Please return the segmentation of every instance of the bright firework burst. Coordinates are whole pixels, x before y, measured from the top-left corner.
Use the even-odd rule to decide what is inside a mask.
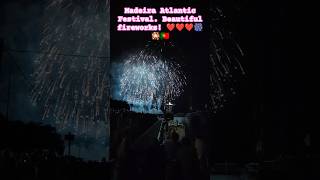
[[[35,83],[32,93],[32,100],[43,108],[43,119],[54,117],[58,126],[62,128],[69,125],[70,121],[74,121],[76,129],[84,130],[89,123],[107,119],[107,115],[109,103],[109,81],[108,77],[109,61],[107,57],[109,53],[109,33],[108,29],[109,23],[108,15],[109,9],[109,2],[96,0],[50,0],[46,6],[46,12],[40,47],[42,52],[48,52],[39,56],[35,62],[35,72],[33,76]],[[129,103],[139,103],[154,106],[158,109],[163,101],[171,101],[180,95],[186,82],[184,75],[181,71],[179,65],[155,52],[144,49],[138,55],[131,57],[126,61],[121,82],[121,93]],[[228,94],[234,94],[234,77],[236,72],[245,73],[238,60],[243,54],[238,44],[232,37],[231,33],[226,29],[225,17],[219,8],[213,8],[208,19],[210,35],[210,60],[212,65],[210,78],[212,111],[222,108]],[[70,56],[70,54],[81,55],[85,56]],[[130,81],[129,77],[133,77],[135,81]],[[136,80],[141,80],[139,85]]]
[[[165,58],[162,47],[160,46],[153,46],[149,44],[145,48],[132,55],[131,54],[125,59],[120,77],[120,95],[121,99],[134,106],[133,110],[138,111],[155,111],[160,112],[160,109],[163,103],[174,102],[175,99],[181,95],[186,84],[186,77],[179,64],[172,59]]]
[[[44,23],[40,48],[43,54],[39,55],[34,64],[36,70],[32,75],[35,83],[32,92],[32,101],[42,107],[43,119],[53,119],[60,130],[69,127],[76,129],[80,133],[85,133],[88,126],[93,124],[98,121],[103,121],[107,120],[107,116],[109,103],[109,60],[108,56],[109,44],[109,20],[107,15],[109,11],[108,1],[92,0],[48,0],[46,7],[46,13],[44,17]]]

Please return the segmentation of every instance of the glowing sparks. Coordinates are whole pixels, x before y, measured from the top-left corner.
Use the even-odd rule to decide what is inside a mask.
[[[217,8],[211,8],[210,11],[210,36],[209,59],[211,63],[210,85],[211,89],[210,93],[211,101],[211,108],[214,113],[223,107],[228,98],[236,93],[234,85],[236,81],[234,77],[237,74],[245,75],[245,71],[239,61],[239,57],[243,56],[243,52],[238,43],[234,39],[231,32],[227,30],[226,17],[223,13],[221,9]]]
[[[58,127],[63,128],[71,125],[80,131],[85,131],[88,124],[107,120],[108,116],[110,83],[109,82],[109,43],[109,20],[107,14],[109,1],[102,2],[98,0],[71,1],[67,0],[51,0],[46,6],[46,14],[44,18],[44,24],[40,46],[41,51],[49,53],[39,55],[34,64],[35,71],[32,75],[35,84],[32,91],[32,101],[42,107],[43,119],[52,118],[56,121]],[[160,111],[161,106],[165,103],[172,102],[183,93],[186,82],[186,78],[178,63],[163,56],[163,49],[153,49],[149,47],[127,57],[122,65],[119,83],[119,93],[120,99],[143,109]],[[239,45],[232,37],[231,32],[226,30],[225,17],[219,8],[211,9],[209,20],[210,50],[209,59],[211,63],[210,85],[211,107],[214,112],[223,106],[228,96],[235,94],[234,77],[237,73],[245,74],[238,59],[244,54]],[[61,54],[68,54],[71,56],[61,56]]]
[[[155,50],[151,48],[146,48],[126,59],[122,67],[122,72],[120,76],[120,98],[125,101],[134,106],[132,110],[139,111],[148,112],[152,111],[161,112],[161,108],[164,103],[173,102],[176,98],[180,96],[184,89],[183,89],[186,84],[186,77],[178,63],[167,59],[161,55],[161,49]]]
[[[40,46],[41,51],[49,53],[39,55],[34,64],[35,71],[32,75],[35,83],[32,92],[32,99],[34,103],[38,104],[41,109],[43,115],[43,119],[48,119],[55,120],[56,125],[60,130],[69,127],[76,129],[80,133],[85,133],[86,129],[89,124],[93,125],[97,122],[107,120],[107,116],[109,100],[109,81],[108,77],[109,71],[108,47],[109,37],[108,30],[109,22],[106,15],[109,5],[97,0],[83,1],[55,0],[50,0],[46,6],[46,14],[44,17],[44,24]]]

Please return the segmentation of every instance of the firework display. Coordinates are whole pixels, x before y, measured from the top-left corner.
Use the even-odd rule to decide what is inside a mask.
[[[46,13],[43,19],[44,23],[40,45],[41,52],[45,52],[38,56],[34,62],[34,67],[35,71],[32,75],[34,82],[32,93],[32,101],[40,106],[43,115],[43,119],[53,119],[58,128],[62,129],[70,126],[75,129],[80,133],[86,131],[86,127],[100,121],[106,121],[107,117],[109,102],[109,56],[109,22],[108,18],[109,8],[108,1],[88,0],[83,1],[55,0],[49,0],[46,5]]]
[[[211,66],[210,81],[210,100],[211,104],[210,106],[213,113],[216,113],[220,109],[224,107],[224,103],[233,95],[236,94],[236,90],[234,86],[236,82],[236,78],[233,78],[237,75],[245,75],[244,69],[240,63],[239,58],[243,56],[243,52],[238,43],[234,39],[231,31],[227,27],[227,19],[223,12],[220,8],[210,8],[209,28],[210,34],[209,58]]]
[[[0,179],[112,179],[116,180],[139,179],[167,180],[172,179],[289,179],[296,176],[302,179],[320,179],[314,171],[318,164],[320,144],[315,140],[318,134],[317,123],[310,118],[308,96],[314,95],[309,89],[310,69],[310,64],[293,58],[299,54],[305,58],[311,51],[305,53],[301,51],[301,46],[289,32],[300,27],[307,29],[304,23],[291,27],[288,3],[275,1],[218,1],[202,0],[198,1],[182,0],[177,1],[147,0],[4,0],[0,2],[0,143]]]
[[[88,124],[107,120],[109,104],[109,91],[110,87],[109,76],[109,36],[108,1],[82,1],[50,0],[46,5],[47,15],[44,16],[44,22],[40,47],[41,51],[46,53],[40,54],[34,62],[34,72],[32,76],[34,80],[34,85],[32,91],[32,101],[40,106],[44,119],[53,118],[58,127],[62,128],[72,126],[80,131],[85,131]],[[162,52],[162,48],[155,49],[148,45],[146,47],[126,57],[121,65],[121,74],[117,82],[119,86],[114,93],[116,99],[123,100],[134,106],[133,110],[141,112],[161,112],[161,105],[166,102],[174,101],[182,94],[187,83],[187,79],[180,65],[174,60],[165,56]],[[238,59],[243,55],[241,48],[232,37],[232,33],[227,30],[225,16],[219,8],[212,8],[208,17],[209,27],[209,36],[210,46],[208,58],[211,64],[210,85],[210,98],[212,111],[214,112],[223,107],[229,96],[235,94],[234,79],[235,73],[245,73]]]
[[[124,61],[123,65],[121,67],[121,71],[119,81],[120,89],[118,94],[121,100],[124,100],[133,106],[133,110],[144,112],[161,112],[161,106],[165,103],[172,102],[181,95],[186,85],[186,77],[182,70],[181,66],[173,60],[165,57],[162,52],[162,48],[156,47],[149,44],[143,49],[134,54],[130,54]]]

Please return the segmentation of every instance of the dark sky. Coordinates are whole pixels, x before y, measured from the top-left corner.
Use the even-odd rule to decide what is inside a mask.
[[[240,44],[245,54],[241,61],[247,72],[245,78],[239,78],[238,92],[226,105],[224,109],[213,117],[210,125],[211,129],[213,152],[218,159],[229,159],[252,155],[256,141],[259,137],[259,131],[263,131],[261,138],[265,140],[265,145],[270,157],[286,152],[297,153],[302,146],[305,132],[311,132],[312,136],[316,134],[316,128],[311,120],[305,115],[306,107],[306,79],[308,79],[306,72],[307,65],[303,62],[294,60],[298,49],[293,41],[294,37],[290,33],[292,28],[289,24],[289,4],[285,1],[251,1],[221,0],[209,2],[221,6],[229,21],[230,28],[234,33],[236,39]],[[38,28],[31,24],[36,24],[43,12],[43,5],[37,1],[25,0],[13,2],[8,6],[7,1],[1,1],[1,7],[0,11],[1,17],[1,38],[20,48],[37,48],[39,43]],[[207,93],[199,94],[199,90],[206,93],[208,86],[206,77],[208,61],[201,61],[207,55],[206,40],[207,34],[204,32],[198,36],[192,33],[175,35],[174,40],[185,56],[184,61],[194,89],[186,93],[195,97],[194,103],[203,104],[206,100]],[[122,51],[129,49],[143,46],[149,37],[148,33],[128,33],[118,33],[111,31],[111,55],[115,57],[121,55]],[[19,80],[17,90],[12,92],[16,94],[17,103],[21,106],[25,105],[22,115],[29,114],[31,118],[36,117],[33,109],[24,98],[28,99],[27,87],[21,84],[23,78],[18,74]],[[114,5],[120,1],[112,0],[111,5],[111,16],[122,14],[123,6],[126,2],[132,7],[142,5],[153,6],[150,0],[146,3],[142,1],[121,1],[122,5]],[[203,9],[205,17],[207,2],[197,2],[200,13]],[[1,86],[1,103],[7,98],[4,92],[6,86]],[[164,6],[174,5],[179,6],[181,1],[164,2]],[[26,66],[25,73],[31,72],[30,64],[23,62]],[[5,76],[0,76],[0,84],[6,84]],[[154,6],[160,6],[162,1],[154,2]],[[16,115],[22,112],[17,111]],[[23,58],[28,59],[28,55]],[[192,43],[184,43],[187,41]]]
[[[105,20],[93,18],[95,14],[91,13],[87,6],[83,5],[84,1],[63,1],[73,3],[69,9],[49,8],[45,8],[48,1],[34,0],[36,1],[1,1],[1,9],[0,7],[1,21],[0,38],[4,40],[5,48],[4,56],[0,63],[0,113],[6,114],[8,101],[9,100],[9,120],[32,121],[51,125],[56,127],[59,133],[63,134],[69,131],[73,133],[81,133],[80,129],[74,125],[74,119],[70,120],[67,125],[61,128],[56,122],[62,120],[51,116],[42,119],[45,107],[41,101],[36,104],[31,103],[32,88],[35,83],[35,79],[30,76],[35,71],[35,65],[34,61],[39,56],[40,48],[44,48],[39,44],[44,36],[43,32],[45,24],[49,23],[50,28],[59,31],[61,33],[49,32],[55,36],[48,41],[48,46],[53,45],[59,49],[65,54],[76,54],[77,46],[83,42],[88,42],[79,54],[86,54],[100,42],[101,38],[97,41],[89,41],[88,39],[93,39],[93,36],[78,34],[81,30],[83,33],[85,28],[84,23],[79,26],[67,27],[68,23],[77,18],[82,20],[91,19],[95,19],[91,23],[97,25],[95,30],[99,31],[100,24],[108,24]],[[105,122],[101,121],[94,124],[94,123],[87,125],[81,136],[76,136],[75,144],[78,146],[72,149],[75,156],[81,155],[84,159],[100,159],[106,156],[107,128]],[[72,11],[75,7],[82,10],[75,17],[71,18]],[[99,56],[106,56],[108,49],[105,45],[100,54],[96,53]],[[83,145],[84,141],[90,143],[90,148],[82,148],[80,153],[79,147]],[[70,33],[59,40],[59,35],[66,30]],[[106,17],[107,11],[100,12],[100,8],[96,14]],[[78,60],[79,69],[83,69],[85,63],[81,64],[82,61]],[[72,38],[71,35],[78,35],[80,37],[78,42],[76,38]],[[48,21],[49,17],[57,18],[54,21]],[[109,32],[104,27],[103,31],[106,35]],[[70,55],[69,58],[65,57],[66,61],[70,60]],[[11,71],[8,71],[9,67],[11,67]],[[42,98],[47,96],[43,94]],[[85,1],[88,3],[93,1]],[[95,24],[98,20],[102,20]]]
[[[311,127],[311,121],[305,117],[305,90],[306,66],[295,60],[295,56],[293,52],[294,43],[290,33],[292,29],[289,25],[289,4],[285,1],[241,1],[229,0],[227,1],[213,1],[209,3],[220,6],[227,18],[229,29],[233,32],[236,39],[240,44],[245,55],[240,60],[246,71],[245,77],[238,77],[239,82],[236,86],[237,94],[225,104],[225,108],[214,116],[211,122],[212,143],[214,147],[213,151],[217,158],[235,158],[252,156],[254,154],[255,144],[259,138],[263,139],[268,156],[271,158],[282,153],[295,153],[302,149],[305,132],[314,132]],[[208,61],[206,61],[207,49],[206,39],[208,35],[204,33],[200,37],[184,34],[175,35],[174,39],[186,56],[184,63],[186,64],[190,74],[190,85],[195,88],[186,92],[187,96],[192,96],[194,105],[204,103],[208,87],[207,72]],[[149,38],[147,33],[133,33],[113,32],[111,42],[112,54],[116,55],[137,44],[142,45],[145,39]],[[118,1],[114,1],[111,10],[113,16],[121,14],[126,1],[122,1],[120,6]],[[141,1],[133,3],[130,1],[129,6],[162,6],[159,2],[151,3],[140,3]],[[207,14],[206,7],[207,2],[197,1],[197,5],[203,10],[203,17]],[[169,1],[176,6],[180,6],[175,1]],[[118,45],[122,41],[126,41],[125,45]],[[163,6],[170,6],[166,1]],[[183,101],[188,97],[183,96]],[[192,42],[191,45],[185,42]]]
[[[235,152],[241,152],[245,155],[253,152],[254,144],[259,137],[260,131],[262,131],[262,138],[264,141],[267,154],[269,158],[285,153],[294,154],[300,152],[303,147],[303,139],[307,131],[316,137],[316,128],[312,126],[312,122],[310,118],[305,115],[306,107],[306,95],[307,64],[297,59],[301,50],[300,45],[297,41],[298,36],[292,36],[293,29],[289,15],[289,3],[285,1],[246,1],[242,3],[238,2],[239,11],[233,10],[229,0],[222,3],[231,20],[231,25],[245,53],[242,63],[247,69],[247,73],[246,80],[239,86],[240,90],[232,102],[227,105],[223,112],[219,113],[216,119],[213,123],[213,136],[216,141],[215,147],[219,149],[219,144],[223,146],[218,152],[222,152],[226,149],[231,150],[226,154],[235,155]],[[250,143],[252,149],[242,147],[250,147]],[[240,151],[233,151],[236,149]]]
[[[209,41],[208,32],[205,31],[201,32],[183,32],[171,31],[170,34],[170,40],[175,46],[170,48],[166,47],[163,41],[153,42],[161,44],[168,51],[164,53],[167,57],[173,57],[179,64],[183,66],[183,70],[187,76],[187,86],[183,94],[176,102],[176,111],[181,112],[186,112],[191,105],[196,109],[204,106],[204,104],[208,104],[209,72],[208,47]],[[123,7],[149,7],[156,8],[158,12],[160,7],[189,7],[197,8],[197,15],[202,15],[205,22],[206,20],[208,9],[208,1],[199,1],[202,3],[197,3],[190,1],[172,1],[168,2],[160,1],[133,1],[111,1],[111,55],[116,62],[119,56],[120,57],[129,52],[144,47],[151,38],[151,32],[120,32],[116,31],[117,21],[117,16],[123,15]],[[168,31],[165,26],[166,23],[162,23],[162,32],[166,32]],[[203,23],[204,27],[209,24]],[[157,21],[161,20],[160,15]]]

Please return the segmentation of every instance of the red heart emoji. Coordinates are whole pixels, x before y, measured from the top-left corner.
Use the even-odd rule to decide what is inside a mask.
[[[176,24],[176,28],[180,31],[184,28],[184,24]]]
[[[171,23],[173,24],[169,24],[168,22],[167,27],[169,31],[171,31],[175,28],[175,24]]]
[[[189,24],[185,24],[186,29],[189,31],[193,28],[193,24],[191,23]]]

